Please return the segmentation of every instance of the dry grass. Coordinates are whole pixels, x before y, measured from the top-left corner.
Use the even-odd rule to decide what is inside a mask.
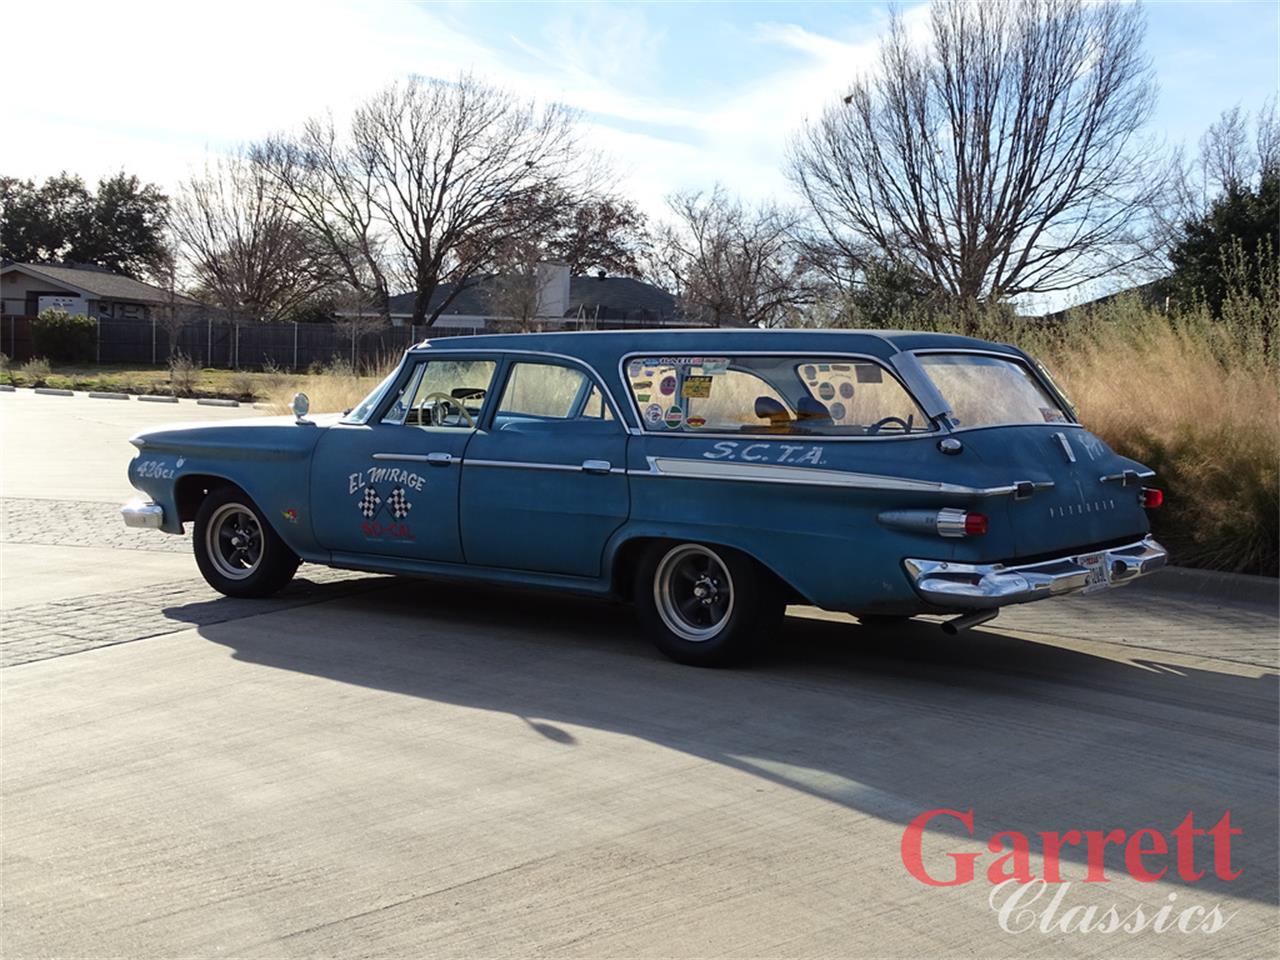
[[[1178,564],[1277,575],[1280,516],[1280,403],[1275,368],[1256,352],[1223,351],[1221,329],[1175,324],[1156,314],[1139,323],[1102,328],[1071,349],[1059,348],[1048,358],[1066,391],[1078,407],[1082,422],[1118,451],[1153,467],[1167,496],[1166,506],[1152,516],[1157,535],[1167,541]]]
[[[290,412],[290,404],[295,393],[302,392],[308,395],[311,412],[317,414],[342,412],[353,407],[369,393],[390,371],[390,367],[379,372],[367,374],[357,374],[349,368],[324,371],[286,379],[278,383],[266,394],[266,400],[272,412],[282,414]]]

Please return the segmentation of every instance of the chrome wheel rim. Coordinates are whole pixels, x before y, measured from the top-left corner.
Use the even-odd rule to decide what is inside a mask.
[[[735,599],[732,579],[725,564],[717,554],[709,548],[695,544],[685,544],[672,549],[659,561],[654,578],[654,594],[655,606],[664,625],[682,639],[692,642],[704,642],[712,639],[723,630],[733,612]]]
[[[245,506],[232,503],[221,506],[212,515],[205,531],[205,547],[207,555],[219,573],[228,579],[242,580],[253,574],[261,563],[263,548],[263,531],[255,514]]]

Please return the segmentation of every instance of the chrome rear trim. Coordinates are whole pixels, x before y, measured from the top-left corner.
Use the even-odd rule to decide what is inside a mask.
[[[1100,588],[1125,584],[1167,565],[1169,553],[1153,538],[1148,536],[1137,542],[1104,550],[1086,552],[1026,565],[974,564],[922,559],[906,559],[904,565],[917,593],[931,604],[950,609],[986,609],[1078,592],[1090,587]],[[1089,583],[1100,562],[1107,573],[1105,582]]]

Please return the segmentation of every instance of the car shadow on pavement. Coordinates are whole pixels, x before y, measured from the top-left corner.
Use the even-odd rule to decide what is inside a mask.
[[[830,620],[790,617],[767,653],[750,666],[726,671],[689,668],[667,662],[643,637],[626,605],[427,581],[397,580],[386,587],[291,611],[288,622],[255,618],[201,626],[202,637],[230,648],[237,660],[386,691],[518,716],[556,749],[574,750],[581,737],[564,727],[614,731],[735,768],[902,826],[931,809],[973,810],[978,839],[1008,829],[1034,836],[1041,831],[1158,829],[1166,835],[1193,811],[1197,828],[1211,828],[1227,810],[1243,834],[1231,843],[1233,866],[1244,874],[1230,883],[1214,876],[1209,838],[1197,840],[1198,891],[1268,902],[1277,900],[1277,758],[1280,754],[1276,674],[1260,670],[1215,671],[1166,662],[1150,650],[1109,648],[1110,656],[1025,640],[989,628],[950,639],[931,622],[876,629]],[[1084,845],[1063,849],[1064,871],[1083,877]],[[1125,872],[1124,848],[1110,844],[1104,857],[1108,874]],[[955,821],[933,821],[930,831],[966,836]],[[1172,868],[1164,882],[1182,883]]]

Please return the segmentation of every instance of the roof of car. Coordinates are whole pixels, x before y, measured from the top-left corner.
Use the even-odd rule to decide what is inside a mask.
[[[418,346],[430,349],[541,352],[577,357],[603,365],[633,351],[659,355],[745,351],[812,351],[816,353],[860,353],[886,359],[898,351],[930,349],[981,350],[1016,353],[1012,347],[954,334],[914,331],[870,330],[792,329],[718,328],[714,329],[590,331],[454,336],[427,340]]]

